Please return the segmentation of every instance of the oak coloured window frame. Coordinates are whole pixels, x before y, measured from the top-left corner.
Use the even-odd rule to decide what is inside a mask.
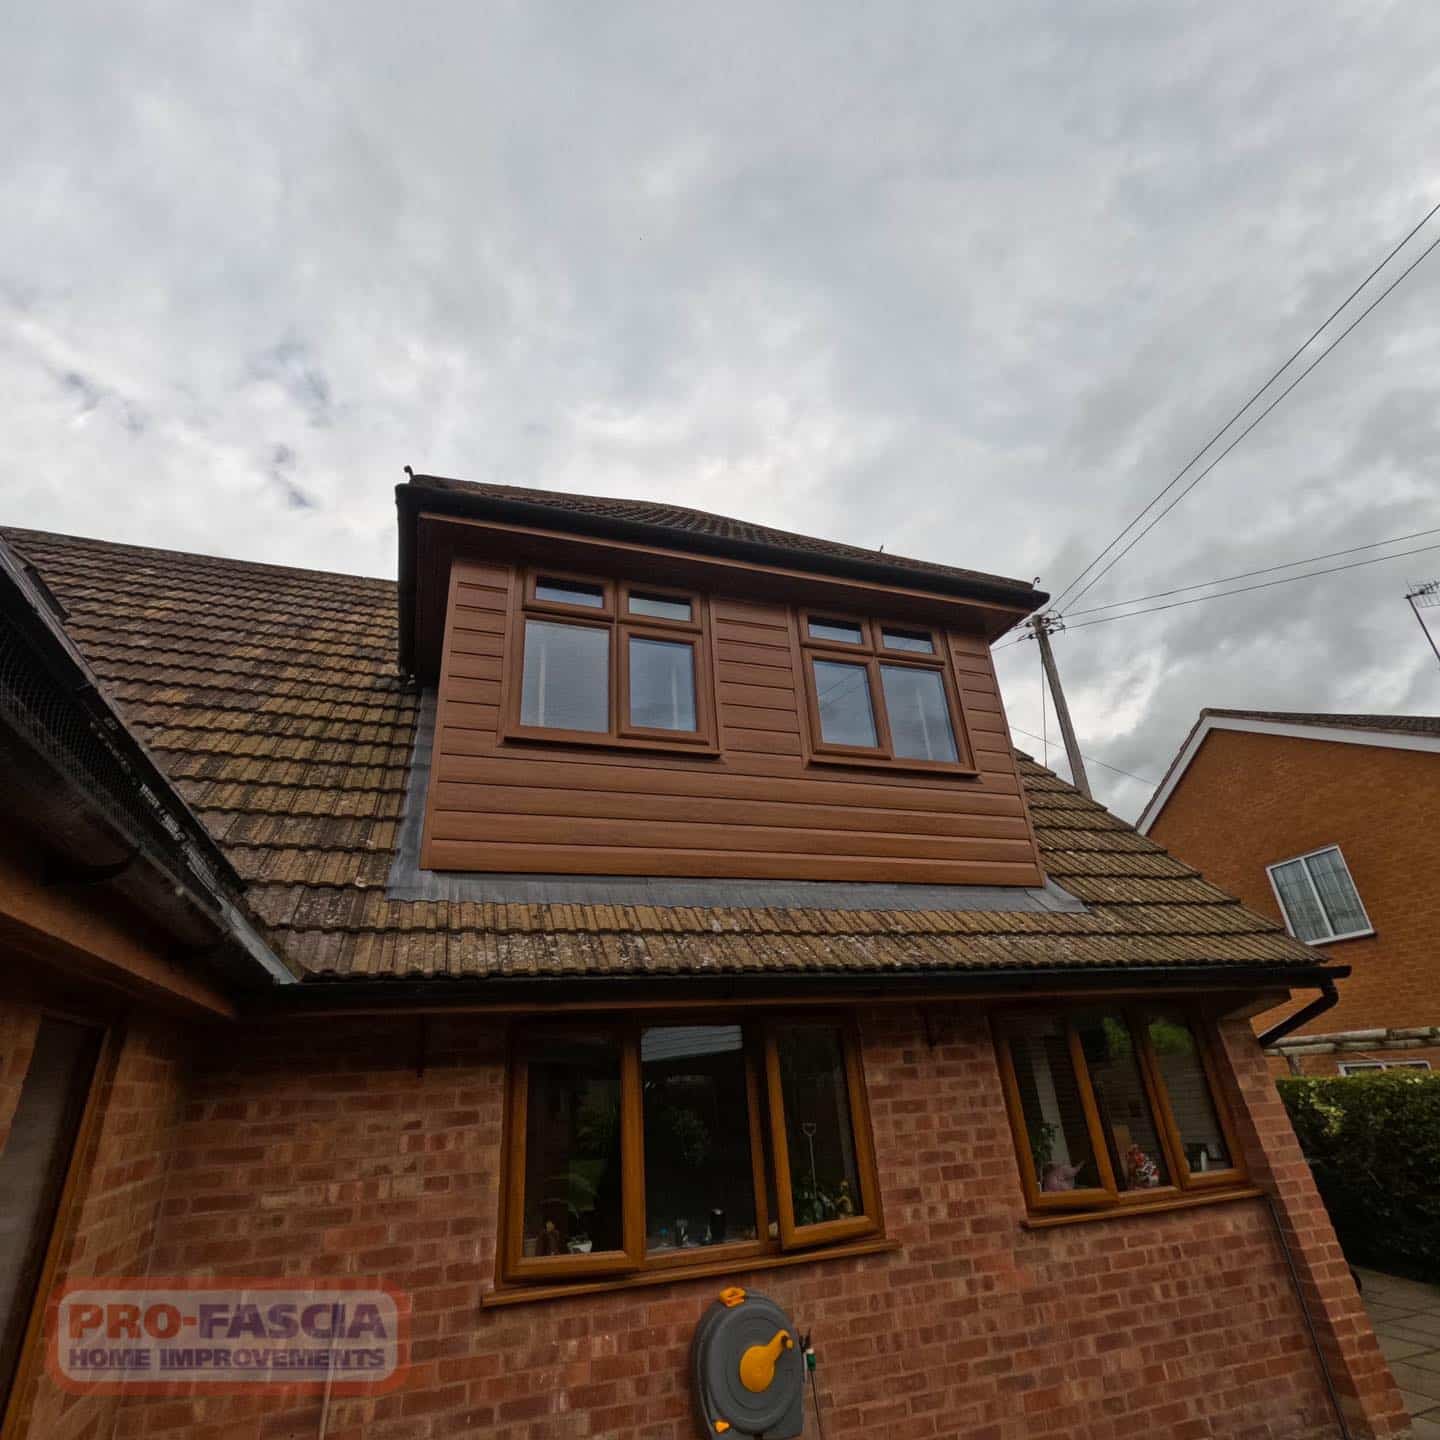
[[[700,592],[531,565],[522,572],[519,604],[514,606],[503,670],[500,742],[542,742],[598,748],[647,750],[697,755],[719,755],[708,603]],[[522,718],[527,620],[532,619],[603,631],[608,634],[607,729],[585,730],[524,724]],[[685,645],[691,647],[696,729],[689,731],[634,725],[629,718],[630,638]],[[629,611],[629,596],[636,592],[689,602],[692,611],[690,620],[635,615]],[[602,606],[574,605],[537,597],[537,587],[547,580],[601,589]]]
[[[508,1046],[496,1284],[502,1289],[650,1275],[712,1270],[716,1263],[737,1264],[769,1257],[801,1256],[885,1233],[858,1027],[852,1015],[804,1011],[757,1019],[740,1011],[686,1011],[623,1019],[530,1020],[512,1025]],[[755,1237],[648,1254],[646,1248],[643,1080],[641,1058],[641,1033],[650,1027],[736,1025],[742,1030],[755,1217]],[[527,1038],[563,1034],[616,1036],[621,1048],[622,1249],[598,1254],[524,1255],[528,1072],[524,1049]],[[847,1218],[806,1225],[795,1225],[778,1054],[787,1026],[811,1024],[834,1028],[841,1037],[862,1212]]]
[[[978,776],[979,771],[945,631],[940,627],[912,621],[897,621],[805,606],[796,611],[799,651],[806,711],[804,729],[810,763],[875,767],[891,770],[968,777]],[[939,673],[957,757],[955,762],[895,755],[881,668],[885,667],[914,669]],[[873,747],[838,744],[823,738],[815,668],[815,660],[856,664],[867,671],[871,707],[878,743]],[[844,624],[858,627],[862,638],[858,643],[810,636],[811,622]],[[886,630],[930,636],[932,653],[886,647],[884,640]]]
[[[1244,1189],[1250,1181],[1216,1058],[1219,1043],[1211,1022],[1180,1003],[1107,1002],[1099,997],[1084,1006],[1037,1005],[1005,1010],[993,1017],[994,1042],[1006,1107],[1028,1211],[1037,1216],[1067,1211],[1122,1212],[1128,1209]],[[1015,1021],[1037,1014],[1064,1023],[1087,1133],[1102,1185],[1066,1191],[1043,1191],[1037,1174],[1010,1042]],[[1075,1016],[1079,1011],[1098,1009],[1121,1016],[1128,1028],[1149,1108],[1170,1179],[1168,1184],[1131,1190],[1121,1189],[1115,1176]],[[1204,1171],[1191,1171],[1185,1152],[1184,1143],[1146,1023],[1149,1018],[1163,1017],[1167,1011],[1182,1018],[1193,1036],[1211,1104],[1231,1162],[1228,1166]]]

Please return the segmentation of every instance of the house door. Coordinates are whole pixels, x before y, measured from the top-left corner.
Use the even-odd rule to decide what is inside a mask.
[[[102,1031],[67,1019],[45,1016],[40,1022],[31,1059],[0,1160],[0,1414],[8,1401],[50,1244],[65,1181],[73,1159],[77,1136],[94,1075]]]

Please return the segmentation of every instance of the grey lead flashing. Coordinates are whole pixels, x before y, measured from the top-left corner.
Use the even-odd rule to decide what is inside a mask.
[[[394,901],[615,904],[657,907],[816,909],[836,910],[969,911],[1082,913],[1087,908],[1082,901],[1049,880],[1040,888],[862,882],[852,883],[776,880],[435,872],[419,868],[424,807],[432,760],[436,713],[436,692],[428,688],[422,693],[397,851],[387,879],[386,898]]]

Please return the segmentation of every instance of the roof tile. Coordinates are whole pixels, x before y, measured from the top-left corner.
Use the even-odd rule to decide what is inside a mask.
[[[1315,955],[1022,753],[1019,770],[1047,870],[1090,908],[1084,912],[820,910],[391,901],[384,893],[403,808],[418,705],[393,672],[397,593],[389,582],[149,550],[25,531],[6,531],[65,606],[76,643],[247,881],[252,903],[292,960],[314,979],[444,976],[872,972],[1036,966],[1126,966],[1315,963]]]

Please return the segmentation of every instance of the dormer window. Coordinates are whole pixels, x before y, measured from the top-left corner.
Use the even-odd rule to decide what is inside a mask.
[[[964,751],[958,698],[947,658],[935,632],[927,628],[894,625],[806,612],[800,619],[813,760],[829,763],[879,763],[903,768],[961,770],[969,763]]]
[[[609,744],[624,748],[651,744],[714,747],[708,676],[701,660],[705,639],[702,604],[697,595],[595,578],[533,571],[526,578],[523,609],[515,635],[519,672],[518,685],[513,683],[506,738],[557,740]]]

